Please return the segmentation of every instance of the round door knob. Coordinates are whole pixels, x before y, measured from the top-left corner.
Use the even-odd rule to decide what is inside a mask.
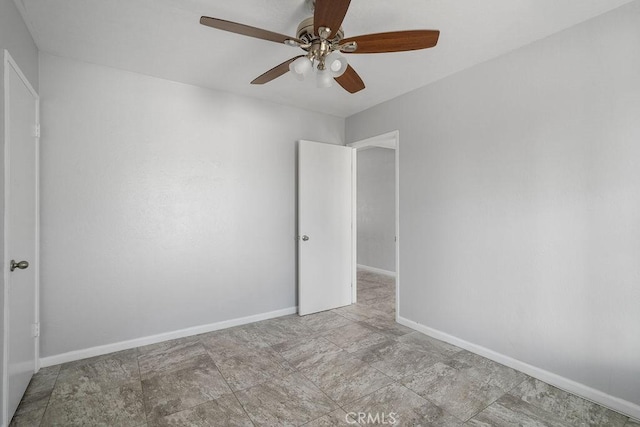
[[[10,265],[10,271],[14,271],[16,268],[20,269],[24,269],[28,268],[29,264],[27,261],[23,261],[17,262],[15,260],[11,260]]]
[[[306,235],[303,235],[302,238],[303,241],[308,241],[309,239],[310,238]]]

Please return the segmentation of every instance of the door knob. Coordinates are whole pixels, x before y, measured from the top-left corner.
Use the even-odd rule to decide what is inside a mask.
[[[11,260],[10,265],[10,271],[14,271],[16,268],[20,269],[24,269],[28,268],[29,264],[27,261],[23,261],[17,262],[15,260]]]
[[[309,239],[310,238],[306,235],[303,235],[302,238],[303,241],[308,241]]]

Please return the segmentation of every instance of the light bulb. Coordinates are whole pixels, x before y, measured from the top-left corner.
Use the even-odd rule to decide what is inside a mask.
[[[289,64],[289,69],[295,76],[299,80],[304,80],[305,76],[309,74],[312,69],[312,64],[310,60],[306,57],[300,57],[294,61]]]
[[[331,73],[326,69],[318,69],[317,76],[317,87],[320,88],[327,88],[332,86],[333,78]]]
[[[325,62],[326,66],[330,71],[333,77],[338,77],[342,75],[346,70],[348,66],[347,59],[340,55],[338,51],[333,51],[326,57]]]

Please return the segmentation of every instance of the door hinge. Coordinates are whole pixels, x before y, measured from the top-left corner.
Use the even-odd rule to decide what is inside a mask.
[[[41,133],[41,129],[40,124],[36,124],[35,126],[34,133],[34,137],[39,138],[40,138]]]
[[[40,335],[40,324],[38,323],[34,323],[36,324],[32,324],[32,336],[35,337],[39,337]]]

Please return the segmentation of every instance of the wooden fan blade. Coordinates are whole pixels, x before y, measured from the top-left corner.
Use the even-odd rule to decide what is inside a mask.
[[[344,89],[353,94],[365,88],[365,84],[355,70],[349,65],[345,73],[335,79]]]
[[[326,38],[330,40],[334,38],[341,26],[350,4],[350,0],[315,0],[314,23],[314,34],[319,35],[319,27],[325,27],[331,29],[331,34]]]
[[[278,43],[283,43],[287,40],[292,40],[303,44],[304,42],[297,38],[288,36],[262,29],[246,25],[220,19],[210,17],[202,16],[199,21],[203,25],[218,29],[264,40],[272,41]]]
[[[344,53],[364,54],[365,53],[376,53],[397,52],[424,49],[436,46],[439,36],[439,30],[412,30],[408,31],[403,31],[380,33],[357,36],[342,40],[341,45],[353,42],[357,43],[357,48],[354,52],[344,51]]]
[[[269,82],[285,74],[289,71],[289,64],[299,58],[305,55],[301,55],[290,59],[280,64],[253,80],[250,84],[264,84]]]

